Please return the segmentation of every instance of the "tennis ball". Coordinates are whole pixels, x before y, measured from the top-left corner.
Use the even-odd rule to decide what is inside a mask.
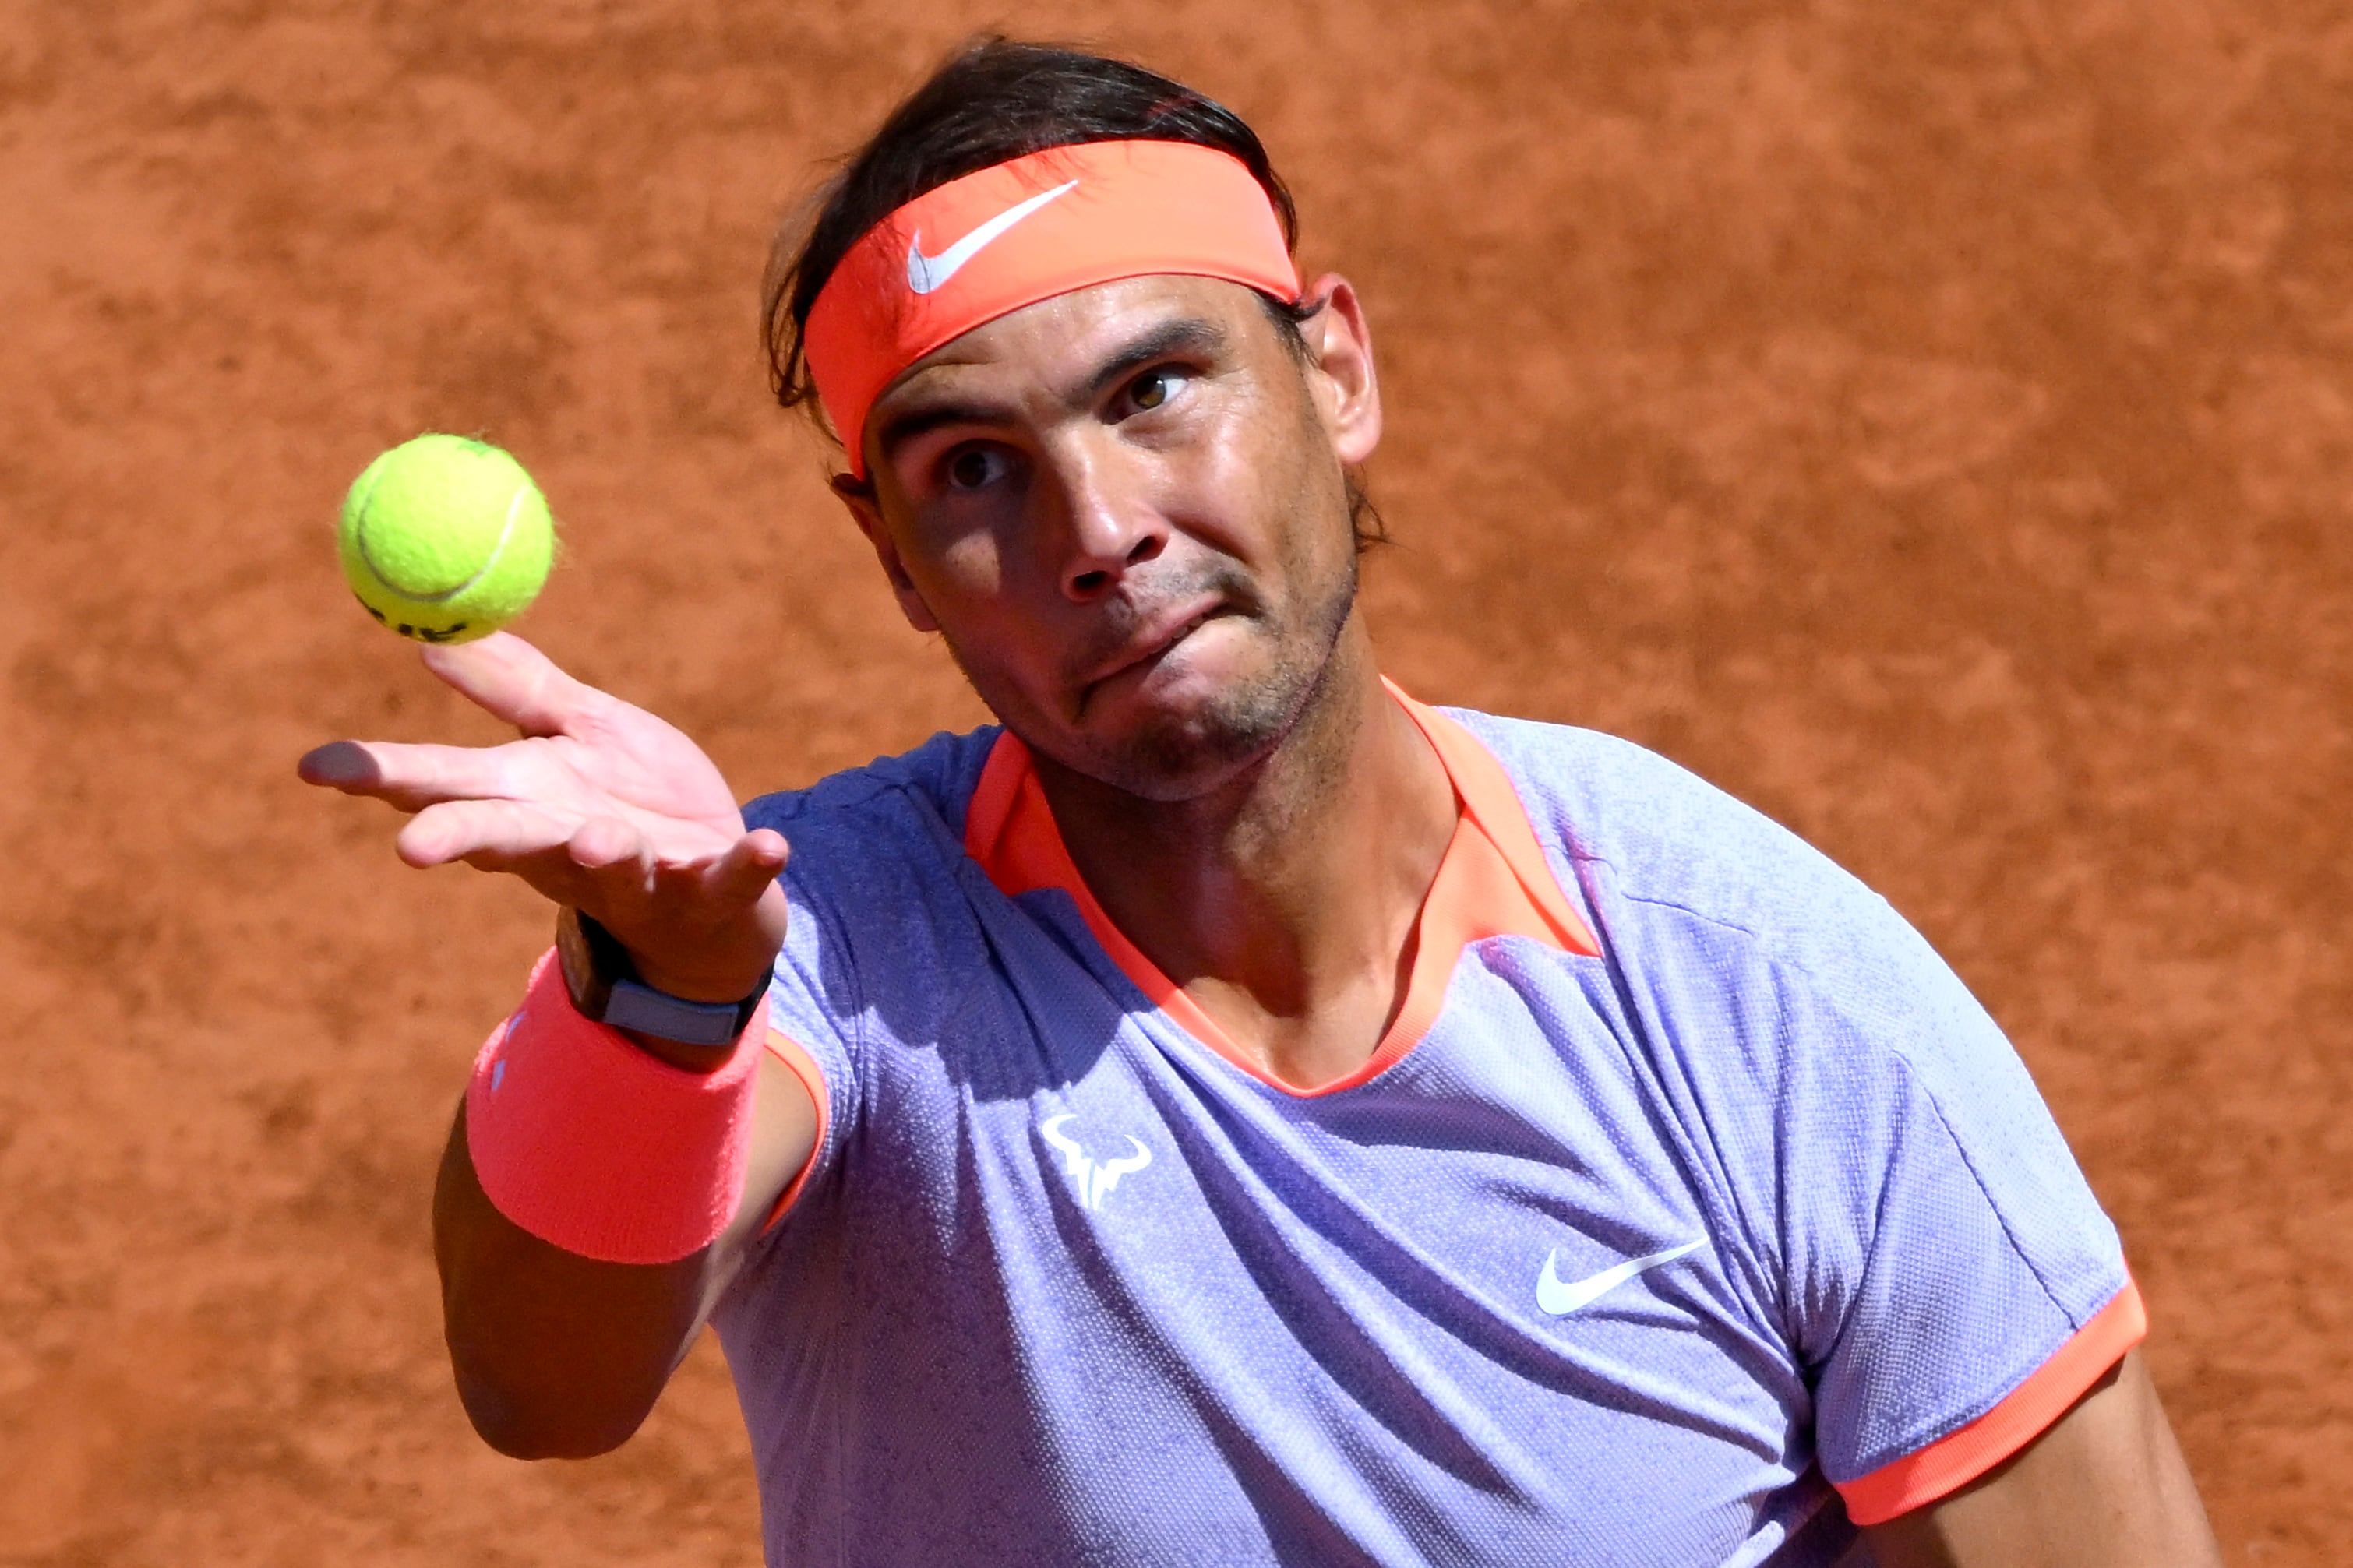
[[[428,643],[457,643],[483,636],[514,619],[535,598],[550,568],[554,544],[553,522],[544,500],[529,475],[508,453],[485,442],[455,436],[427,433],[388,450],[373,461],[353,482],[343,503],[337,534],[343,567],[355,595],[376,620],[404,637]]]

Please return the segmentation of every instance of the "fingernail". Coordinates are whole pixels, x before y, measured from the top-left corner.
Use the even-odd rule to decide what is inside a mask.
[[[338,741],[313,749],[298,760],[297,773],[304,782],[318,785],[341,786],[368,782],[373,770],[372,761],[363,748],[349,741]]]

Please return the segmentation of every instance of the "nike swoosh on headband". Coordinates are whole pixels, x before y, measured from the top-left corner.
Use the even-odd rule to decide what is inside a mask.
[[[1075,178],[1012,206],[976,227],[935,257],[926,257],[922,253],[920,230],[911,242],[906,268],[909,287],[916,295],[928,295],[944,285],[982,249],[1034,212],[1077,186]]]
[[[1557,1249],[1547,1256],[1537,1283],[1536,1295],[1538,1307],[1549,1315],[1561,1316],[1577,1310],[1646,1270],[1687,1255],[1704,1245],[1704,1238],[1628,1261],[1575,1282],[1560,1280],[1556,1273]]]

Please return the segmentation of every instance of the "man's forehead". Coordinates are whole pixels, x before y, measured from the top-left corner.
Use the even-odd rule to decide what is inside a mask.
[[[924,356],[894,380],[874,405],[877,416],[913,400],[936,385],[970,381],[974,371],[1002,370],[1058,384],[1085,375],[1139,339],[1170,324],[1190,319],[1219,326],[1252,307],[1249,288],[1221,279],[1176,274],[1156,274],[1114,280],[1053,296],[977,326]]]

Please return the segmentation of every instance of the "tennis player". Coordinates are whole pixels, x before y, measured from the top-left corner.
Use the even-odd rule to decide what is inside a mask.
[[[834,487],[911,625],[940,635],[999,721],[747,806],[679,731],[571,678],[513,637],[424,652],[434,672],[522,735],[493,749],[337,742],[303,760],[305,778],[412,811],[397,847],[416,866],[459,860],[521,877],[559,906],[557,942],[477,1060],[438,1183],[435,1229],[458,1390],[490,1443],[523,1457],[593,1455],[628,1438],[705,1321],[716,1324],[741,1392],[773,1564],[1774,1564],[2168,1565],[2219,1563],[2196,1493],[2137,1352],[2147,1321],[2117,1239],[2011,1047],[1951,973],[1885,903],[1788,833],[1657,756],[1606,735],[1423,704],[1385,680],[1356,596],[1366,518],[1352,479],[1382,432],[1366,311],[1345,279],[1295,274],[1292,206],[1257,137],[1230,112],[1165,77],[1089,54],[987,40],[955,57],[887,120],[782,246],[769,312],[783,398],[818,403],[844,446]]]

